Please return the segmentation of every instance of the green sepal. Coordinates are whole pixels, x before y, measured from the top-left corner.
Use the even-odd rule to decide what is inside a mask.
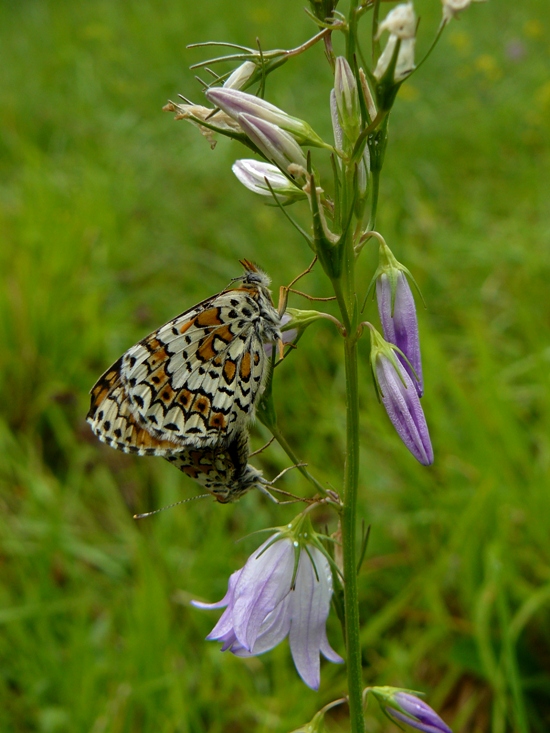
[[[361,310],[363,311],[370,294],[373,290],[376,282],[379,277],[384,274],[388,277],[391,289],[391,316],[393,317],[396,293],[397,279],[400,272],[404,273],[414,284],[424,304],[425,302],[419,287],[414,277],[407,267],[397,260],[383,238],[379,234],[379,264],[369,284]]]

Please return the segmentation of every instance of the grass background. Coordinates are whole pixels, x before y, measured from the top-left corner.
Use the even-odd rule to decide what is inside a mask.
[[[90,386],[121,352],[165,320],[225,286],[239,271],[237,258],[254,258],[273,276],[275,290],[308,264],[309,253],[281,216],[234,182],[229,165],[243,151],[223,140],[213,154],[195,130],[160,111],[179,91],[199,100],[199,89],[187,67],[205,56],[184,48],[191,41],[215,39],[290,48],[312,33],[301,4],[290,0],[188,3],[173,0],[5,1],[0,2],[0,507],[0,730],[10,733],[292,731],[344,690],[343,668],[325,664],[319,694],[307,690],[295,674],[286,644],[258,659],[240,660],[220,653],[218,644],[203,642],[215,617],[188,607],[190,597],[218,600],[224,593],[227,578],[259,542],[245,534],[292,518],[293,509],[272,507],[254,493],[232,507],[201,501],[136,524],[131,515],[192,495],[196,486],[162,460],[127,457],[98,444],[84,421]],[[365,682],[421,689],[457,733],[546,732],[550,727],[550,392],[550,279],[549,6],[536,0],[497,0],[474,6],[449,28],[430,61],[403,87],[392,119],[378,224],[399,259],[413,270],[429,306],[420,312],[426,391],[424,402],[437,457],[433,469],[420,467],[399,442],[374,395],[368,368],[368,343],[362,343],[362,516],[373,528],[360,583]],[[281,424],[295,447],[316,473],[338,488],[343,467],[344,381],[339,340],[327,324],[309,330],[288,367],[278,370],[276,389]],[[269,78],[268,99],[309,121],[328,138],[328,70],[319,47]],[[440,12],[439,1],[423,0],[419,47],[426,48]],[[280,450],[272,448],[255,461],[270,476],[288,464]],[[392,731],[396,728],[369,707],[369,732]],[[322,274],[314,272],[306,284],[312,293],[327,294]],[[345,711],[337,708],[331,718],[332,730],[346,731]],[[308,491],[296,471],[283,484],[291,491]],[[374,267],[373,254],[365,253],[362,277],[365,288]],[[331,617],[328,637],[342,651],[340,629]],[[255,427],[254,445],[266,437]]]

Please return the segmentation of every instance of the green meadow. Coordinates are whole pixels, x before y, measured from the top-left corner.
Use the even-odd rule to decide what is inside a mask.
[[[187,43],[216,39],[269,48],[291,48],[316,32],[299,2],[139,0],[1,0],[0,15],[0,728],[3,733],[286,733],[308,722],[322,705],[341,696],[346,686],[343,667],[323,662],[320,692],[307,689],[294,670],[287,643],[260,657],[239,660],[205,639],[219,615],[191,608],[190,599],[217,601],[225,594],[228,577],[262,541],[253,531],[289,522],[297,508],[275,506],[257,491],[227,506],[203,498],[137,522],[132,516],[197,494],[197,485],[162,459],[127,456],[98,443],[85,421],[91,385],[121,353],[160,324],[227,285],[241,270],[238,259],[251,258],[272,276],[274,294],[310,263],[310,252],[279,211],[239,185],[230,166],[246,149],[222,139],[214,152],[193,127],[161,109],[181,93],[201,103],[200,86],[188,66],[212,55],[208,49],[186,50]],[[360,516],[372,531],[360,579],[364,683],[418,689],[457,733],[545,733],[550,727],[550,6],[538,0],[492,0],[472,7],[449,26],[428,62],[403,86],[392,114],[377,227],[420,285],[427,308],[418,303],[426,387],[423,403],[437,457],[432,468],[421,467],[402,445],[375,394],[370,373],[368,337],[361,341],[362,462]],[[280,424],[291,445],[315,476],[339,490],[344,462],[345,388],[340,337],[327,321],[308,329],[291,358],[277,369],[274,387]],[[328,97],[332,81],[320,46],[268,77],[267,98],[331,139]],[[418,59],[439,23],[440,0],[419,0]],[[252,460],[270,478],[290,464],[282,449],[273,446]],[[366,712],[370,733],[398,731],[372,704]],[[324,274],[316,269],[300,286],[318,297],[330,294]],[[362,300],[377,262],[373,244],[362,253]],[[311,493],[298,471],[289,472],[279,486],[300,496]],[[336,651],[343,653],[341,629],[331,613],[327,634]],[[329,729],[347,731],[345,706],[329,714]],[[334,515],[318,508],[315,525],[335,531]],[[261,425],[253,426],[252,443],[258,449],[269,438]],[[364,316],[377,323],[375,303],[369,301]],[[305,226],[307,213],[298,205],[290,210]],[[292,295],[291,305],[308,308],[308,302]]]

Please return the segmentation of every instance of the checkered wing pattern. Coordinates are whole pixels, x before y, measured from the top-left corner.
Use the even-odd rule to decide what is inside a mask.
[[[249,490],[267,483],[260,471],[248,464],[249,448],[247,430],[236,434],[230,444],[224,448],[199,449],[191,448],[166,457],[168,461],[184,473],[195,480],[221,503],[227,503],[236,501]]]
[[[168,456],[185,448],[219,448],[227,446],[252,417],[269,368],[263,344],[280,340],[280,319],[272,303],[268,288],[269,278],[248,261],[243,261],[245,273],[234,286],[206,300],[172,320],[131,348],[102,376],[93,389],[88,421],[99,438],[113,447],[127,452]]]

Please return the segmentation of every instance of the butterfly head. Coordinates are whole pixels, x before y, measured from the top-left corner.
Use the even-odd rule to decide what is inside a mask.
[[[244,259],[239,261],[245,271],[243,275],[235,279],[241,281],[245,286],[250,285],[256,287],[261,287],[268,288],[271,282],[269,276],[249,260]]]

